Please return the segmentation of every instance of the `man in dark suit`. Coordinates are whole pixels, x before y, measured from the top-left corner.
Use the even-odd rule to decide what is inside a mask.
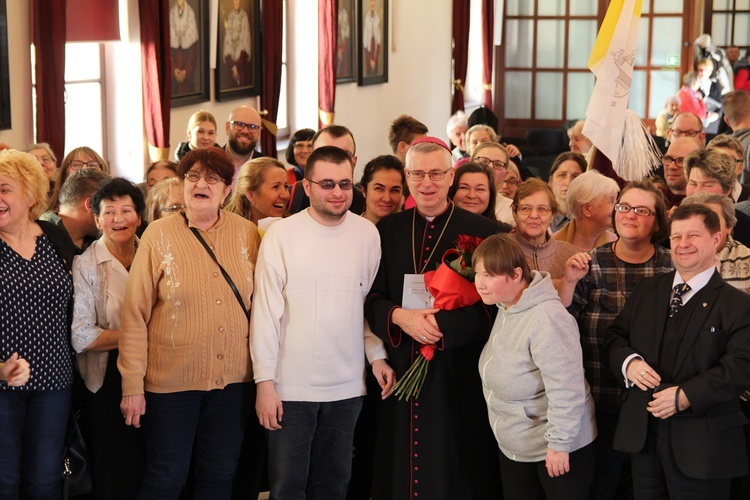
[[[675,271],[643,280],[629,298],[623,310],[605,333],[605,356],[613,373],[624,380],[625,388],[614,443],[615,450],[631,453],[635,498],[678,498],[683,499],[728,498],[731,478],[747,474],[748,467],[743,430],[747,422],[740,408],[740,396],[750,384],[750,298],[725,282],[715,269],[714,254],[721,240],[719,220],[715,213],[703,205],[679,206],[672,215],[670,237]]]

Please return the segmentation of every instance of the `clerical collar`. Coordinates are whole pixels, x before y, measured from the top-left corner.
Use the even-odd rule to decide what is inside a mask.
[[[440,213],[434,216],[427,216],[422,213],[415,205],[414,209],[419,215],[426,220],[431,222],[450,211],[451,214],[453,211],[453,204],[452,200],[448,199],[448,202],[444,210]]]

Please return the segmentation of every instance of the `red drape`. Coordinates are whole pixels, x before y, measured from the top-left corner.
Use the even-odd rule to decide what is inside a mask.
[[[66,24],[66,0],[49,1],[43,0],[32,0],[31,7],[32,39],[35,49],[36,112],[37,126],[36,141],[49,143],[56,156],[60,158],[64,158],[65,142],[65,106],[64,91]]]
[[[171,59],[169,39],[169,2],[161,0],[139,0],[139,12],[141,39],[144,119],[151,160],[155,161],[168,158],[169,145],[171,82],[169,69],[171,64]]]
[[[466,81],[468,54],[470,0],[453,0],[453,24],[452,28],[453,48],[452,54],[454,67],[453,81],[454,80],[454,90],[451,108],[451,114],[464,109],[464,94],[463,89]]]
[[[281,83],[282,57],[283,7],[283,3],[277,0],[263,0],[261,7],[263,53],[262,66],[262,78],[261,107],[268,112],[265,118],[275,124],[278,116],[279,99]],[[261,137],[261,151],[267,156],[276,158],[277,152],[275,135],[265,131]]]
[[[493,66],[493,61],[494,47],[493,43],[494,33],[494,0],[482,0],[482,41],[483,75],[482,79],[483,87],[483,102],[484,106],[491,110],[493,109],[492,88]]]
[[[87,42],[116,41],[120,40],[118,0],[67,0],[67,42]]]
[[[318,15],[319,25],[319,67],[318,71],[319,89],[319,124],[321,128],[333,123],[334,119],[336,77],[335,69],[338,28],[338,0],[319,0],[319,11]]]

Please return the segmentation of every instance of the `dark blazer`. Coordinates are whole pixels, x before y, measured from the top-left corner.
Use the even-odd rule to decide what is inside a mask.
[[[718,479],[747,475],[747,461],[743,428],[747,421],[741,411],[739,397],[750,384],[750,297],[724,282],[717,271],[705,286],[691,301],[696,300],[689,323],[690,327],[684,334],[677,359],[674,380],[662,380],[662,388],[680,384],[690,403],[691,407],[670,417],[670,425],[664,427],[670,434],[676,462],[681,472],[688,477],[700,479]],[[622,364],[629,355],[637,353],[660,374],[659,357],[668,310],[674,271],[642,280],[626,303],[625,307],[605,333],[605,358],[617,379],[622,381]],[[639,453],[646,445],[649,414],[646,407],[651,398],[651,391],[645,392],[634,386],[624,391],[614,442],[614,449],[630,453]]]

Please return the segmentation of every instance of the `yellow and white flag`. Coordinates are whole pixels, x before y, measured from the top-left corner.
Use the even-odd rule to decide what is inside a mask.
[[[590,57],[588,66],[596,77],[596,83],[587,110],[583,133],[612,163],[615,169],[619,162],[626,113],[635,58],[638,27],[643,0],[612,0],[608,8]]]

